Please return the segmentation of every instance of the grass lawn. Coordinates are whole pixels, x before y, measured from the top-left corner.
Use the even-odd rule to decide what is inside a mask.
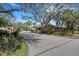
[[[28,44],[24,42],[22,44],[21,42],[20,49],[17,49],[15,52],[14,49],[12,49],[8,51],[7,51],[4,53],[2,53],[2,56],[27,56],[28,54]]]

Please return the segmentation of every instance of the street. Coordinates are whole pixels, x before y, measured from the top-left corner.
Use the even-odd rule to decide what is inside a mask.
[[[29,42],[28,47],[29,45],[29,52],[28,56],[79,56],[79,39],[75,39],[58,36],[50,35],[43,34],[39,34],[27,32],[22,32],[21,35],[25,37]]]

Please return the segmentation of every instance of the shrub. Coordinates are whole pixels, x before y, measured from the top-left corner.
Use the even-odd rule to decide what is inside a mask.
[[[23,38],[19,36],[19,31],[21,30],[17,29],[16,31],[12,32],[10,32],[6,30],[0,30],[0,52],[3,52],[8,51],[14,49],[15,49],[15,51],[19,49],[17,49],[21,44],[23,42],[25,41],[22,39]]]
[[[26,56],[28,53],[28,46],[26,42],[23,42],[15,48],[13,48],[7,51],[2,53],[2,56],[7,56],[5,55],[12,56]],[[18,46],[19,46],[19,47],[18,48]]]
[[[28,48],[27,50],[28,47],[26,42],[23,42],[19,45],[18,45],[16,49],[13,53],[13,55],[20,56],[26,56],[28,52]]]
[[[53,33],[52,27],[53,26],[49,25],[48,26],[44,28],[40,28],[40,33],[44,33],[49,34]]]
[[[46,30],[47,34],[51,34],[53,31],[52,30],[52,26],[50,25],[49,24],[46,28]]]
[[[63,32],[59,32],[60,37],[61,36],[64,36],[68,34],[66,31],[61,31]]]
[[[71,36],[72,35],[70,31],[61,31],[59,32],[54,32],[55,35],[66,36]]]

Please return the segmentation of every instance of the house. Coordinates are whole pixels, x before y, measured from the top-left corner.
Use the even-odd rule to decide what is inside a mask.
[[[50,26],[51,27],[53,32],[57,32],[61,30],[64,31],[62,30],[66,30],[66,27],[62,26],[64,27],[58,26],[57,26],[49,24],[50,25],[45,26],[47,27]],[[36,28],[39,30],[41,30],[42,26],[37,26]],[[47,30],[47,29],[46,28],[46,30]]]
[[[52,27],[53,32],[57,32],[61,30],[64,31],[66,30],[66,27],[57,26],[51,25]]]
[[[22,32],[23,31],[27,31],[36,32],[36,28],[33,26],[25,26],[21,27]]]

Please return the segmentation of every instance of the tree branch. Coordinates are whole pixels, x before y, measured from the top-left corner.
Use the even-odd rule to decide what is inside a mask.
[[[14,11],[21,11],[17,9],[12,9],[10,10],[1,10],[0,13],[10,13]]]

